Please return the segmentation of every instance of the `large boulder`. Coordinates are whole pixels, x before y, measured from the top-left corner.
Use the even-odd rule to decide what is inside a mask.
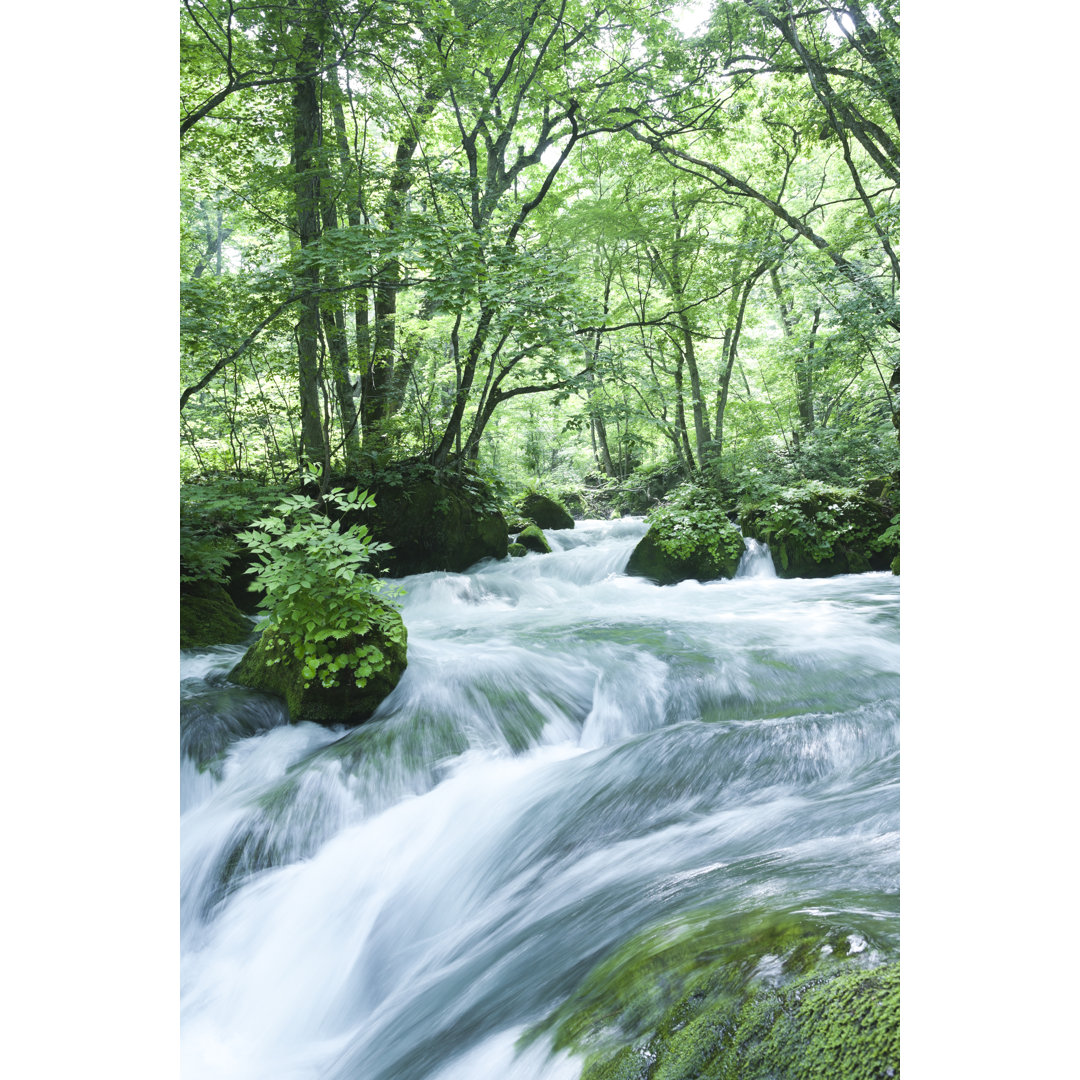
[[[541,529],[535,525],[530,525],[523,530],[517,538],[516,545],[520,546],[537,553],[551,553],[552,549],[546,537]]]
[[[507,555],[508,535],[506,522],[499,510],[475,486],[455,485],[424,476],[406,476],[399,482],[370,483],[362,477],[334,480],[333,487],[360,487],[374,494],[376,507],[348,517],[366,524],[376,539],[391,545],[391,551],[378,556],[378,567],[397,577],[432,571],[461,572],[484,558],[502,559]]]
[[[183,583],[180,598],[180,648],[185,649],[205,648],[213,645],[239,643],[253,633],[253,624],[237,607],[224,587],[216,583],[203,581]]]
[[[653,525],[633,550],[625,571],[628,575],[645,577],[660,585],[672,584],[689,579],[704,581],[734,577],[744,548],[741,537],[735,532],[735,542],[729,541],[721,545],[711,546],[704,542],[684,549],[681,553],[674,553],[663,546],[664,530]]]
[[[554,1028],[554,1045],[586,1058],[581,1080],[819,1080],[883,1080],[899,1076],[899,968],[893,940],[868,940],[865,931],[836,916],[709,913],[706,908],[692,916],[657,925],[627,942],[590,972],[566,1002],[530,1035]]]
[[[372,626],[365,633],[344,638],[337,643],[337,652],[346,653],[360,646],[374,646],[384,662],[382,668],[360,677],[365,679],[363,686],[357,686],[354,672],[344,669],[337,673],[337,685],[326,688],[317,677],[307,682],[303,674],[303,662],[289,645],[280,644],[271,632],[264,632],[227,677],[237,684],[276,695],[284,699],[292,722],[311,721],[328,726],[356,726],[367,720],[398,683],[406,667],[407,633],[398,613],[387,605],[381,616],[384,628]]]
[[[871,571],[888,571],[899,552],[898,539],[889,539],[896,532],[893,522],[898,506],[896,493],[887,489],[863,490],[809,481],[787,487],[769,499],[767,504],[745,506],[740,515],[743,534],[768,544],[778,576],[785,578],[822,577]]]
[[[575,523],[573,518],[562,504],[551,498],[537,493],[529,493],[516,505],[520,513],[542,529],[573,529]]]

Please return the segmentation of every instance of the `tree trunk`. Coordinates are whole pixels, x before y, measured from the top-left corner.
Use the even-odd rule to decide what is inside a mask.
[[[363,177],[359,167],[350,155],[342,98],[338,90],[341,81],[338,69],[334,68],[331,73],[333,91],[332,112],[340,164],[342,169],[345,209],[350,228],[358,228],[367,222],[363,207]],[[367,288],[361,285],[354,294],[355,309],[354,320],[356,355],[355,369],[362,388],[370,367],[369,297]],[[358,460],[360,431],[356,430],[357,424],[355,400],[351,383],[348,389],[349,404],[345,406],[342,388],[338,386],[338,397],[344,426],[354,428],[354,440],[346,439],[346,457],[348,461],[355,453]],[[363,398],[361,389],[360,429],[367,430],[363,412]],[[355,196],[351,195],[349,181],[355,171]]]
[[[311,35],[306,35],[296,63],[297,78],[294,96],[293,158],[295,206],[302,259],[319,240],[320,180],[317,159],[321,134],[320,113],[316,72],[318,45]],[[327,466],[323,432],[318,351],[320,315],[319,297],[313,294],[318,288],[320,277],[318,265],[314,260],[306,260],[299,272],[300,286],[312,293],[302,298],[297,329],[298,355],[298,376],[301,410],[301,430],[303,450],[310,461]]]

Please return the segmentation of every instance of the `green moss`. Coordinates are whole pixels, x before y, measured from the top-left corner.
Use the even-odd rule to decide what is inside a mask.
[[[667,504],[648,512],[649,530],[635,548],[626,567],[626,574],[646,577],[662,585],[692,579],[703,581],[734,577],[745,546],[739,530],[729,521],[716,493],[709,489],[688,484],[676,490]]]
[[[874,950],[850,954],[849,937],[854,928],[833,917],[788,914],[702,913],[658,926],[634,938],[591,972],[573,997],[529,1035],[554,1028],[554,1045],[587,1055],[582,1080],[820,1080],[876,1080],[898,1075],[898,964],[868,969],[864,961]]]
[[[894,575],[899,576],[900,572],[900,556],[898,553],[893,560],[890,567],[891,570]]]
[[[572,529],[575,523],[573,518],[562,504],[550,497],[533,492],[525,496],[516,507],[524,517],[530,520],[542,529]]]
[[[433,571],[461,572],[484,558],[500,559],[506,556],[508,536],[506,521],[493,503],[491,494],[476,487],[477,481],[455,483],[449,475],[433,477],[404,470],[394,480],[385,472],[377,479],[358,477],[339,481],[345,486],[352,484],[366,488],[375,496],[375,508],[347,519],[361,521],[382,541],[390,544],[392,550],[380,556],[378,563],[394,577]]]
[[[523,545],[519,543],[513,543],[508,546],[508,556],[516,558],[526,556],[528,549]]]
[[[542,530],[537,525],[529,525],[517,536],[517,544],[529,550],[540,553],[550,553],[552,549]]]
[[[708,546],[708,541],[704,536],[692,537],[678,555],[665,546],[667,536],[663,525],[653,525],[633,551],[625,571],[628,575],[645,577],[661,585],[673,584],[688,579],[707,581],[735,576],[744,546],[742,539],[735,527],[731,526],[732,537],[725,538],[718,549]]]
[[[180,648],[185,649],[203,648],[218,644],[241,642],[253,633],[253,623],[240,612],[222,585],[208,582],[199,582],[187,585],[180,597]]]
[[[386,606],[382,622],[393,626],[398,642],[373,626],[366,634],[340,640],[338,647],[343,654],[363,645],[375,646],[386,661],[384,666],[369,677],[363,687],[357,687],[353,678],[341,678],[338,685],[326,688],[316,679],[305,685],[302,662],[290,648],[264,633],[227,677],[234,683],[277,695],[285,699],[291,722],[312,721],[331,726],[340,724],[354,726],[369,718],[380,703],[395,687],[406,667],[407,635],[397,610]]]
[[[816,480],[805,480],[771,491],[767,497],[740,507],[740,518],[744,534],[768,543],[779,577],[816,577],[889,569],[893,556],[898,554],[897,497],[894,489],[871,485],[867,490],[824,483]]]

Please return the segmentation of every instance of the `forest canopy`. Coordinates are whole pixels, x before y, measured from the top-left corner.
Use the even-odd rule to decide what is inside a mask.
[[[282,4],[184,0],[181,7],[181,468],[187,482],[223,475],[290,484],[314,463],[326,474],[358,475],[403,458],[494,477],[511,487],[630,483],[650,475],[709,480],[743,491],[779,472],[841,483],[894,472],[899,454],[899,4],[809,3],[798,0],[715,0],[693,30],[684,6],[653,0],[295,0]]]

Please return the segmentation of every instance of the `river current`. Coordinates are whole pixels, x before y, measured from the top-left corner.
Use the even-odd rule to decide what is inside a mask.
[[[351,731],[288,723],[283,704],[224,681],[244,646],[181,653],[181,1051],[183,1080],[577,1080],[583,1062],[539,1039],[518,1050],[520,1036],[568,997],[593,967],[638,932],[703,909],[841,914],[857,949],[896,949],[899,912],[899,579],[886,572],[792,581],[775,578],[767,553],[752,544],[735,579],[660,587],[621,572],[645,525],[624,518],[548,533],[554,553],[480,564],[463,574],[430,573],[402,580],[409,663],[402,681],[369,723]]]

